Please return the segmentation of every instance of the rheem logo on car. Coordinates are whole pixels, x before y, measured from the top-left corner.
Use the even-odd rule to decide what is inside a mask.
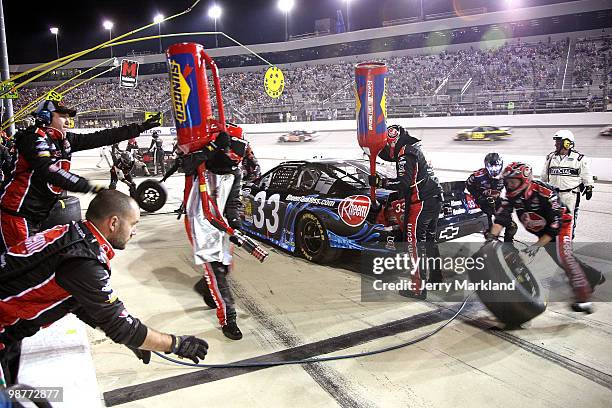
[[[343,222],[350,226],[355,227],[363,224],[369,212],[371,202],[369,197],[364,195],[355,195],[346,198],[338,205],[338,213]]]

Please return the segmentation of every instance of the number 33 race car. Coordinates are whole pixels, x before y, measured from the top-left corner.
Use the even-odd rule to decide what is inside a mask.
[[[249,234],[317,263],[326,263],[337,259],[343,249],[374,251],[393,250],[401,237],[400,222],[404,209],[403,199],[399,199],[398,192],[378,189],[376,204],[370,201],[368,179],[368,163],[357,160],[286,161],[253,181],[243,185],[242,229]],[[464,182],[443,182],[445,200],[439,219],[437,237],[440,242],[483,231],[488,225],[486,216],[479,209],[470,195],[464,192]]]

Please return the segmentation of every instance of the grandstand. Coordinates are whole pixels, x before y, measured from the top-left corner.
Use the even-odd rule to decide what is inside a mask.
[[[266,65],[237,46],[211,51],[211,55],[221,68],[223,93],[229,118],[240,123],[350,119],[354,118],[354,63],[370,59],[384,61],[389,67],[388,94],[388,116],[399,117],[596,111],[610,110],[612,39],[610,28],[612,11],[596,1],[580,1],[566,4],[535,7],[526,12],[502,12],[483,14],[475,20],[447,18],[441,31],[439,23],[425,21],[284,43],[266,44],[254,46],[268,60],[282,67],[285,75],[285,91],[279,99],[272,100],[264,93],[262,83]],[[96,127],[132,121],[146,111],[164,110],[167,125],[171,124],[168,83],[162,55],[136,57],[141,63],[141,78],[136,89],[119,88],[116,70],[67,94],[66,100],[80,111],[77,126]],[[92,66],[100,60],[82,61],[52,73],[22,90],[16,109],[48,90],[50,85]]]

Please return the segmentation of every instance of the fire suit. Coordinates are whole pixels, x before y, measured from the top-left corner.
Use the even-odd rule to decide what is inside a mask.
[[[154,168],[153,173],[157,175],[157,169],[159,166],[160,172],[159,174],[165,174],[164,152],[162,139],[160,137],[152,138],[151,144],[148,151],[154,154]]]
[[[243,159],[242,164],[242,177],[243,181],[251,181],[257,178],[261,175],[261,171],[260,166],[258,162],[251,149],[248,148],[246,155]]]
[[[65,138],[57,129],[32,127],[16,134],[16,156],[9,175],[5,181],[0,198],[0,236],[2,249],[20,242],[39,231],[41,222],[46,218],[63,191],[88,192],[92,187],[86,179],[70,172],[71,158],[73,152],[101,147],[122,141],[139,135],[142,130],[141,124],[131,124],[122,127],[104,130],[88,134],[78,134],[67,132]]]
[[[116,189],[117,183],[120,180],[127,184],[129,188],[130,196],[134,198],[136,195],[136,185],[133,179],[132,173],[135,166],[136,162],[133,158],[130,160],[126,160],[120,155],[116,156],[113,156],[113,165],[110,170],[111,176],[111,181],[108,189]],[[117,173],[119,169],[120,173]]]
[[[581,185],[585,186],[593,186],[594,182],[584,155],[574,150],[570,150],[568,155],[560,155],[555,152],[548,153],[542,172],[541,179],[559,189],[559,198],[564,205],[568,207],[573,216],[575,230],[575,225],[578,215],[581,193]]]
[[[400,191],[404,200],[404,212],[401,223],[407,250],[413,259],[417,259],[419,253],[424,253],[429,257],[435,257],[439,256],[438,250],[435,244],[437,229],[437,225],[443,201],[443,191],[433,170],[426,159],[419,145],[399,144],[395,147],[398,151],[395,162],[396,162],[397,179],[387,179],[384,183],[385,188]],[[441,272],[433,269],[430,273],[430,280],[435,281],[441,280]],[[424,278],[425,271],[421,271],[416,275],[416,282],[413,276],[414,284],[420,287],[419,279]],[[417,245],[424,242],[428,244]]]
[[[129,313],[110,287],[110,261],[115,254],[110,244],[88,220],[57,226],[33,236],[9,249],[0,256],[0,384],[3,379],[10,384],[17,377],[20,342],[23,338],[32,336],[42,327],[46,327],[69,313],[73,313],[90,326],[99,327],[115,342],[137,348],[141,346],[147,334],[147,327]]]
[[[590,266],[578,260],[573,254],[572,235],[573,217],[566,207],[559,200],[554,187],[541,181],[536,180],[522,193],[511,199],[503,198],[500,206],[495,215],[495,223],[506,227],[510,224],[512,213],[516,209],[518,218],[528,232],[540,237],[546,234],[554,238],[557,246],[545,245],[546,250],[559,266],[564,269],[574,293],[577,302],[588,302],[595,286],[601,281],[602,274]]]
[[[466,182],[466,188],[473,197],[476,203],[484,213],[488,216],[490,229],[492,222],[492,217],[496,210],[501,205],[501,192],[505,186],[502,178],[492,178],[486,168],[481,168],[470,175]],[[515,222],[511,220],[509,227],[505,229],[504,242],[512,242],[518,228]]]
[[[204,216],[198,184],[197,176],[188,174],[184,200],[186,211],[185,225],[194,253],[194,260],[197,265],[204,265],[204,278],[211,296],[216,306],[216,313],[221,327],[237,319],[233,299],[228,282],[227,277],[231,269],[233,248],[228,235],[215,228]],[[206,170],[207,186],[210,195],[216,203],[218,209],[224,216],[229,225],[236,228],[239,221],[239,210],[241,206],[240,195],[240,171],[235,168],[230,172],[222,172],[226,174],[216,174]]]

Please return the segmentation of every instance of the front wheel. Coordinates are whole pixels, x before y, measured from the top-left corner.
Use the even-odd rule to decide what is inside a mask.
[[[330,247],[326,229],[318,217],[311,213],[305,213],[300,218],[296,227],[296,244],[298,253],[306,259],[316,263],[325,263],[332,262],[340,256],[342,250]]]

